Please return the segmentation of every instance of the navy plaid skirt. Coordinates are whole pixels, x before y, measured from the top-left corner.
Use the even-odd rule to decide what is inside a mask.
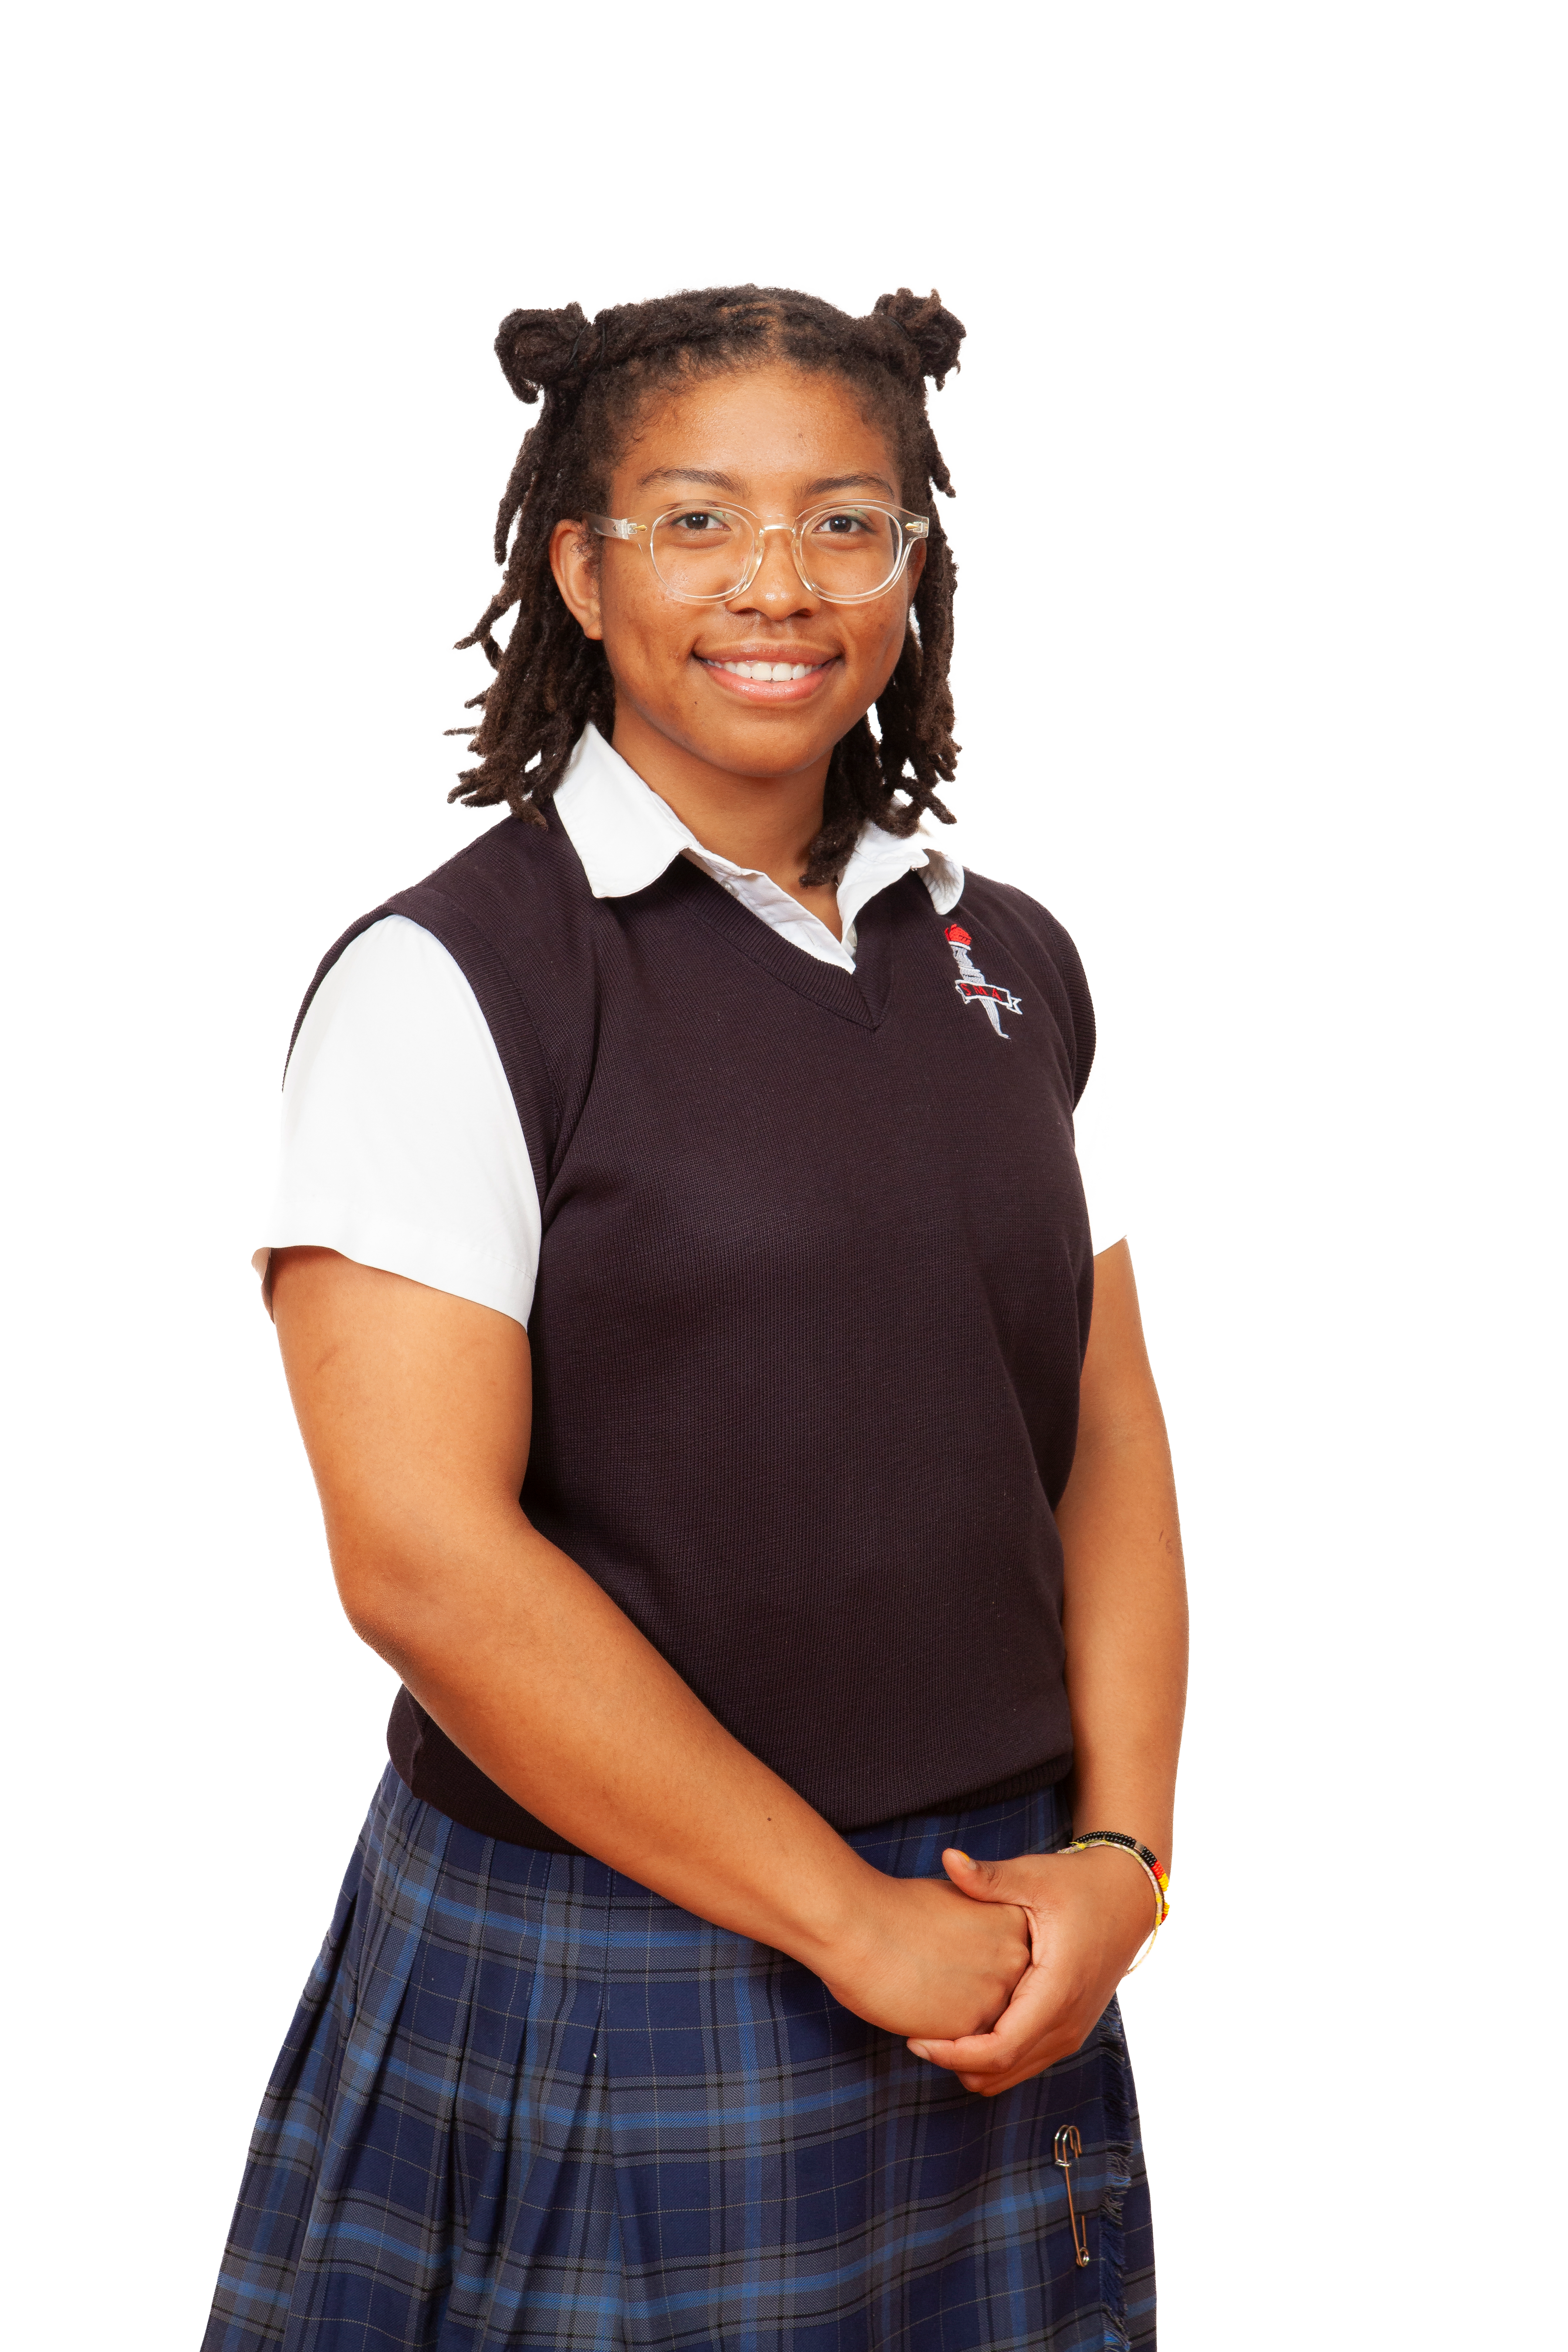
[[[596,1863],[489,1841],[416,1801],[388,1769],[258,2119],[203,2352],[545,2352],[698,2347],[708,2352],[1103,2352],[1155,2341],[1152,2232],[1131,2079],[1115,2004],[1079,2055],[989,2102],[846,2011],[808,1970],[777,1952],[713,1927]],[[1060,1791],[858,1832],[849,1842],[879,1869],[901,1876],[938,1875],[944,1844],[992,1860],[1059,1844],[1068,1829]],[[1082,2136],[1072,2199],[1086,2218],[1089,2262],[1079,2267],[1054,2135],[1068,2123]]]

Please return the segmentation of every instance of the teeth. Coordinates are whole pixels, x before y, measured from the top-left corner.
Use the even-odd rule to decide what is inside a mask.
[[[725,661],[715,665],[739,677],[756,682],[784,682],[803,678],[820,665]]]

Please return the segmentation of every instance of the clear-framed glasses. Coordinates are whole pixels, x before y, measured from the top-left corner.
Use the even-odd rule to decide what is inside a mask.
[[[875,500],[814,506],[792,523],[766,522],[741,506],[696,504],[671,508],[649,521],[595,515],[585,520],[597,536],[643,543],[658,578],[669,593],[686,602],[723,602],[750,587],[761,568],[768,532],[787,532],[797,571],[807,590],[831,603],[852,604],[868,601],[888,592],[900,578],[913,546],[928,537],[928,519]]]

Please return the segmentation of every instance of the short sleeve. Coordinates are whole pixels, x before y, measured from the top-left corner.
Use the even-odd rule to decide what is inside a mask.
[[[272,1248],[316,1245],[495,1309],[526,1326],[537,1273],[541,1230],[538,1192],[518,1115],[493,1038],[468,982],[447,950],[419,924],[393,914],[353,939],[317,988],[296,1038],[285,1082],[279,1178],[264,1244],[253,1261],[264,1275]]]
[[[1127,1236],[1130,1202],[1127,1191],[1128,1147],[1124,1103],[1118,1089],[1118,1065],[1102,1036],[1098,1042],[1091,1073],[1073,1118],[1077,1153],[1088,1206],[1093,1251],[1096,1255]]]

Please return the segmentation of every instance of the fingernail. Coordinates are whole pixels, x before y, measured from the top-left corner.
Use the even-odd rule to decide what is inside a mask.
[[[962,1850],[958,1849],[951,1849],[957,1854],[959,1859],[970,1866],[973,1866],[973,1858]]]
[[[907,2044],[911,2053],[923,2060],[929,2058],[929,2048],[922,2043],[912,2042]]]

